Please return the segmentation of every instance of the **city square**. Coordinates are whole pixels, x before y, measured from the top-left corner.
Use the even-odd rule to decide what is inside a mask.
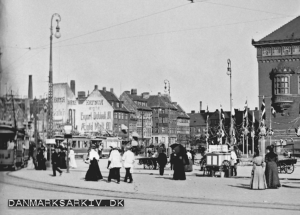
[[[169,0],[104,2],[93,0],[89,2],[68,0],[61,2],[54,0],[44,3],[34,0],[0,0],[0,140],[0,189],[4,197],[0,203],[0,211],[6,214],[71,213],[177,214],[187,213],[228,214],[298,214],[300,209],[298,198],[300,185],[299,159],[300,151],[300,30],[299,4],[294,0],[288,2],[256,1],[249,2],[210,0]],[[118,201],[121,208],[86,208],[20,207],[21,203],[34,200],[66,202],[88,201],[96,206],[102,199],[105,206]]]

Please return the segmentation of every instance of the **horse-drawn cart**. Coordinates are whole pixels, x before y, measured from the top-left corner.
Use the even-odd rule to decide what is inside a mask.
[[[283,173],[292,174],[294,171],[295,166],[293,165],[297,163],[297,159],[295,158],[294,145],[292,142],[291,144],[280,145],[274,146],[276,147],[280,147],[284,148],[286,152],[283,154],[285,157],[284,159],[278,160],[277,164],[279,173]],[[287,146],[292,146],[292,149],[288,148],[285,148],[285,147]],[[291,156],[291,151],[294,157],[293,159]]]
[[[280,160],[277,162],[278,170],[279,173],[283,173],[292,174],[294,171],[294,167],[295,169],[294,164],[298,163],[297,162],[297,159],[293,158],[288,158],[286,159]]]
[[[137,159],[139,160],[139,164],[138,162],[139,165],[143,165],[145,170],[146,168],[151,169],[156,169],[158,167],[157,158],[148,158],[144,157],[146,158],[141,158]]]

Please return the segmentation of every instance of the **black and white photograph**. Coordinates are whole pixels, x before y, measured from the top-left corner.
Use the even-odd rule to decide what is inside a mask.
[[[0,0],[0,214],[11,215],[57,214],[61,215],[90,214],[143,214],[230,215],[234,214],[295,215],[300,213],[300,4],[297,0],[113,0]]]

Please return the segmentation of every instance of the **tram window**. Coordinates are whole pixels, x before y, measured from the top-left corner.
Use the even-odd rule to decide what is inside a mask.
[[[72,144],[72,148],[76,148],[76,141],[73,141]]]
[[[77,144],[78,148],[80,148],[80,142],[82,141],[78,141]]]

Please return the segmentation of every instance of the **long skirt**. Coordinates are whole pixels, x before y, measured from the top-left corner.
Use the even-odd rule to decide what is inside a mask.
[[[103,179],[98,163],[98,161],[94,158],[91,162],[88,170],[85,176],[85,180],[88,181],[97,181],[101,179]]]
[[[254,171],[253,172],[250,183],[250,188],[252,189],[256,189],[263,190],[267,188],[266,180],[265,177],[264,170],[262,166],[256,166]]]
[[[185,169],[183,164],[179,161],[178,163],[178,161],[174,163],[174,170],[173,179],[176,180],[186,180]]]
[[[276,162],[267,162],[265,173],[267,186],[269,188],[277,188],[281,186],[279,179],[278,170],[278,168]]]
[[[73,156],[70,156],[69,165],[71,168],[77,168],[77,165],[74,154]]]

